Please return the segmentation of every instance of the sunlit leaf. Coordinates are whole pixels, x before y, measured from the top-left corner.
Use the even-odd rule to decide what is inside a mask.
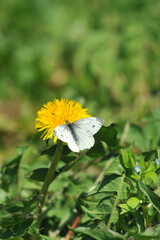
[[[124,151],[126,150],[121,149],[121,153],[124,166],[127,168],[132,168],[132,165],[129,158],[128,153],[129,152]]]
[[[122,165],[121,166],[121,162],[119,158],[120,157],[118,157],[114,159],[107,169],[105,173],[108,174],[113,174],[122,175],[124,172],[125,171]]]
[[[136,208],[138,205],[140,201],[139,199],[135,197],[132,197],[128,199],[126,203],[122,204],[119,204],[119,207],[122,209],[121,214],[123,214],[127,212],[129,212]]]

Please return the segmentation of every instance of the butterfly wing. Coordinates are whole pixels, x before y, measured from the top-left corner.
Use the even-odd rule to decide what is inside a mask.
[[[55,136],[59,139],[64,142],[68,142],[69,136],[69,129],[67,125],[63,124],[58,126],[54,129],[53,133],[54,135]]]
[[[89,117],[87,118],[83,118],[76,121],[72,123],[76,128],[77,129],[78,129],[86,135],[91,136],[92,136],[97,133],[102,126],[104,121],[103,119],[96,117]]]
[[[74,126],[74,132],[76,136],[77,140],[77,145],[79,149],[79,151],[86,149],[89,149],[94,145],[95,141],[93,137],[94,136],[89,136],[87,135],[78,128],[79,127]]]
[[[94,134],[98,132],[98,131],[101,127],[104,121],[103,119],[95,117],[90,117],[86,118],[80,119],[68,125],[63,124],[58,126],[54,129],[54,134],[56,137],[64,142],[68,143],[68,147],[74,152],[78,152],[85,149],[89,149],[94,145],[95,141],[93,137]]]
[[[61,125],[60,125],[55,128],[53,133],[54,135],[55,136],[62,141],[68,143],[69,148],[74,152],[78,152],[80,151],[78,147],[77,143],[74,138],[69,127],[67,125],[63,124]]]

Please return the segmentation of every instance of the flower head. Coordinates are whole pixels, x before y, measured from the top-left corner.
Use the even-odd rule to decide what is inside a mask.
[[[135,170],[138,174],[141,170],[141,166],[137,165],[135,168]]]
[[[37,112],[38,116],[36,119],[35,127],[40,131],[44,130],[43,135],[42,133],[43,140],[54,137],[53,136],[53,132],[54,130],[58,125],[65,124],[68,122],[71,123],[75,121],[84,118],[89,117],[91,116],[86,113],[87,109],[83,108],[81,104],[77,102],[72,100],[68,102],[68,99],[61,98],[61,100],[55,99],[53,101],[43,105],[43,107]]]
[[[159,165],[159,161],[157,157],[156,160],[156,164]]]

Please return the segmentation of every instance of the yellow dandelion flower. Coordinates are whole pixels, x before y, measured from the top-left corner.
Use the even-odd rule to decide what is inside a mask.
[[[43,137],[43,140],[54,137],[53,136],[53,132],[56,127],[62,124],[66,124],[67,122],[71,123],[75,121],[84,118],[89,117],[91,116],[86,113],[87,109],[83,108],[81,104],[77,102],[72,100],[68,102],[68,99],[61,98],[61,100],[55,99],[54,98],[53,102],[49,102],[46,104],[44,104],[40,111],[37,112],[38,116],[36,119],[35,127],[40,131],[44,131],[41,137]]]

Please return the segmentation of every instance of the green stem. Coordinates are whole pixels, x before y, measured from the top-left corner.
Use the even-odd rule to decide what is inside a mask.
[[[54,157],[47,174],[46,176],[40,192],[40,193],[42,196],[41,202],[40,202],[39,206],[38,215],[37,220],[38,218],[38,224],[40,227],[40,221],[41,209],[44,203],[46,195],[47,195],[48,189],[50,185],[53,181],[57,165],[58,165],[58,161],[59,161],[61,156],[63,145],[63,143],[62,142],[58,140],[57,142],[57,146],[56,151]]]
[[[120,195],[122,190],[123,182],[125,177],[125,173],[122,177],[122,178],[119,189],[117,195],[116,199],[115,200],[111,214],[107,225],[107,230],[109,230],[112,222],[112,218],[113,219],[117,204],[118,204]]]

